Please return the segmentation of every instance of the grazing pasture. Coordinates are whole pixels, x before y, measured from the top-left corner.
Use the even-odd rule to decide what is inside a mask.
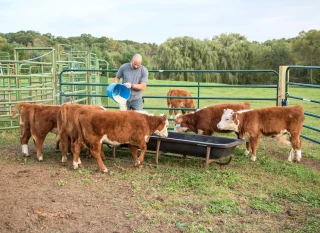
[[[22,157],[19,139],[19,130],[0,132],[0,204],[2,212],[0,216],[0,232],[161,232],[314,232],[318,232],[320,224],[320,145],[302,139],[302,163],[291,163],[287,161],[290,145],[278,142],[271,138],[261,138],[257,152],[258,160],[252,164],[249,156],[244,156],[245,144],[236,149],[234,158],[230,164],[226,166],[211,164],[206,171],[201,171],[203,159],[166,154],[159,157],[159,167],[153,167],[155,155],[151,150],[146,153],[144,168],[135,168],[130,152],[126,149],[117,149],[116,158],[112,158],[112,149],[104,145],[104,150],[107,156],[105,163],[110,171],[108,175],[98,172],[95,159],[90,159],[82,155],[83,165],[79,170],[73,170],[71,155],[64,166],[61,162],[61,154],[55,151],[55,135],[49,134],[45,141],[43,150],[44,160],[39,163],[36,158],[36,150],[31,140],[29,150],[31,157]],[[226,89],[208,88],[201,91],[201,96],[264,97],[275,97],[275,89]],[[319,92],[311,89],[295,88],[289,93],[320,100]],[[166,96],[169,87],[147,87],[143,95]],[[303,104],[305,111],[320,114],[320,108],[315,104],[291,99],[289,104]],[[166,107],[166,98],[161,99],[145,99],[145,107],[152,106]],[[253,109],[276,104],[269,101],[249,101]],[[200,107],[233,101],[200,100]],[[320,125],[316,118],[306,117],[305,124],[316,127]],[[196,88],[184,88],[196,96]],[[235,137],[233,133],[218,136]],[[171,84],[179,83],[167,81],[162,83]],[[156,114],[168,111],[151,111]],[[315,138],[319,139],[319,135],[313,133]],[[303,134],[308,134],[307,130],[303,129]],[[109,104],[115,104],[109,99]]]

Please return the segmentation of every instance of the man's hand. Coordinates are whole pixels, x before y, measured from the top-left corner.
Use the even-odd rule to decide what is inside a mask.
[[[125,86],[130,89],[132,84],[128,82],[123,84],[125,85]]]

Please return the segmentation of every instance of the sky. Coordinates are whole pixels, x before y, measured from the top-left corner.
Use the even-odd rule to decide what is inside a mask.
[[[320,30],[320,0],[237,0],[117,0],[6,0],[0,0],[0,33],[6,33],[31,30],[42,34],[49,33],[56,37],[64,37],[79,36],[83,34],[91,34],[94,38],[103,36],[117,40],[130,40],[142,43],[153,43],[160,44],[171,38],[187,36],[202,40],[210,39],[223,33],[237,33],[245,37],[250,41],[263,42],[267,40],[296,37],[301,31],[313,29]]]

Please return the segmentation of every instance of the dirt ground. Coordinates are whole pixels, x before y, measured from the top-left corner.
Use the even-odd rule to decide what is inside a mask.
[[[0,169],[0,207],[2,212],[0,216],[0,232],[112,232],[134,232],[140,225],[146,221],[145,213],[140,213],[135,200],[135,195],[131,184],[126,180],[111,179],[109,175],[103,174],[97,171],[90,174],[89,178],[84,175],[72,170],[72,161],[68,161],[68,166],[62,166],[58,160],[52,159],[41,162],[37,162],[35,157],[28,158],[27,164],[24,164],[24,158],[20,156],[20,159],[13,159],[12,155],[16,156],[20,154],[20,150],[5,149],[1,151],[1,155],[6,155],[8,162],[1,160]],[[97,166],[93,159],[85,159],[85,163],[93,166]],[[154,229],[157,232],[169,232],[168,230]],[[128,169],[131,169],[132,164],[128,164]],[[31,150],[32,154],[35,154],[35,150]],[[129,213],[135,213],[132,217]],[[118,168],[112,167],[113,171]]]
[[[26,160],[22,157],[19,144],[14,150],[10,145],[2,146],[0,164],[0,207],[1,211],[0,218],[0,232],[51,232],[120,232],[182,232],[173,226],[153,224],[148,230],[137,230],[141,225],[145,225],[148,220],[147,214],[139,207],[132,183],[125,179],[113,179],[108,175],[93,170],[98,166],[93,159],[84,158],[85,164],[91,169],[90,175],[86,176],[87,170],[73,171],[70,156],[66,167],[62,165],[59,159],[59,153],[50,158],[46,157],[44,162],[36,162],[34,145],[29,143],[31,157]],[[320,172],[320,165],[312,159],[302,160],[305,165]],[[44,153],[53,150],[54,144],[44,147]],[[111,169],[120,173],[122,168],[112,165]],[[133,160],[125,169],[133,169]],[[264,149],[268,150],[267,145]]]

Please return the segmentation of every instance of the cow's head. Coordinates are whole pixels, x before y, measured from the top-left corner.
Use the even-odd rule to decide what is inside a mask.
[[[187,126],[184,121],[184,116],[180,114],[178,114],[175,116],[174,125],[175,123],[174,131],[177,132],[188,132],[189,130],[188,126],[187,128],[186,126]]]
[[[237,131],[238,128],[238,124],[236,123],[237,113],[235,112],[231,109],[224,109],[224,112],[221,118],[221,121],[217,124],[217,128],[220,130],[228,130]]]
[[[169,123],[167,119],[166,115],[162,115],[161,118],[160,124],[158,126],[155,132],[153,132],[161,137],[168,137],[168,131],[167,129],[169,125]]]

